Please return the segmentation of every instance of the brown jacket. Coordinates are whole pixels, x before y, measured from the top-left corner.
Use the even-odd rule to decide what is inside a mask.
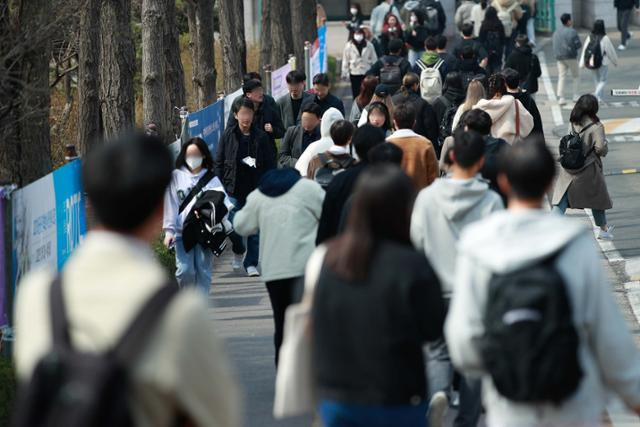
[[[403,129],[396,132],[387,138],[387,141],[399,147],[403,152],[403,157],[401,167],[414,183],[418,191],[430,185],[437,177],[439,173],[438,161],[432,143],[426,138],[419,135],[408,129]]]
[[[608,151],[608,147],[603,124],[598,122],[584,131],[581,135],[585,154],[589,153],[583,167],[578,170],[566,170],[560,166],[551,204],[557,205],[567,191],[568,192],[570,208],[586,208],[602,210],[612,209],[612,203],[607,188],[603,172],[602,157],[605,157]],[[579,132],[593,121],[585,117],[583,123],[574,125],[575,132]]]

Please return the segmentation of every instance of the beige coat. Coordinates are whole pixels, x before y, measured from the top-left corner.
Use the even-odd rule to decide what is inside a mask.
[[[145,348],[129,366],[132,384],[130,401],[135,425],[139,427],[169,427],[174,425],[176,411],[181,411],[200,427],[237,427],[241,426],[238,388],[232,374],[222,343],[216,338],[205,298],[194,290],[185,290],[174,298],[159,321],[149,333]],[[67,263],[63,271],[63,292],[73,345],[80,350],[102,352],[115,344],[140,308],[157,289],[167,281],[166,274],[146,244],[119,234],[93,231],[89,234]],[[50,316],[49,292],[52,273],[42,270],[27,275],[18,288],[15,318],[16,334],[14,358],[18,377],[22,382],[29,379],[36,364],[52,347]]]
[[[376,63],[378,59],[375,48],[371,42],[367,41],[365,46],[360,53],[358,49],[352,41],[348,41],[343,52],[342,69],[342,77],[346,79],[351,75],[365,75],[368,70]]]
[[[427,139],[407,129],[402,129],[397,131],[385,140],[399,147],[403,152],[403,157],[401,166],[405,173],[410,177],[418,191],[430,185],[437,178],[439,173],[438,162],[432,143]]]
[[[510,144],[513,144],[516,138],[516,105],[519,111],[520,123],[520,137],[524,138],[530,134],[533,128],[533,117],[526,109],[519,100],[510,95],[505,95],[499,99],[481,100],[472,108],[478,108],[488,113],[492,119],[491,135],[496,138],[502,138]]]
[[[557,205],[568,190],[569,206],[573,208],[587,208],[605,210],[612,208],[612,202],[609,195],[604,177],[602,159],[609,152],[603,124],[598,122],[583,132],[582,137],[585,153],[589,153],[584,166],[578,170],[566,170],[560,167],[552,199],[552,204]],[[592,121],[587,118],[579,125],[574,125],[575,131],[579,132]]]

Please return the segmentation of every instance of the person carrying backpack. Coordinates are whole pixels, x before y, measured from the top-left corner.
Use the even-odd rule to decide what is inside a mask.
[[[320,184],[322,188],[326,188],[335,176],[353,165],[355,161],[349,153],[349,144],[352,138],[355,128],[353,124],[346,120],[339,120],[331,125],[330,133],[333,144],[327,151],[320,153],[313,157],[309,163],[306,176]]]
[[[532,48],[529,44],[529,40],[526,35],[522,34],[516,37],[516,47],[509,56],[505,63],[505,68],[510,68],[516,70],[520,76],[520,88],[533,96],[538,92],[538,79],[542,74],[539,60],[536,54],[534,54]]]
[[[563,214],[567,208],[591,208],[595,224],[599,227],[598,238],[603,239],[613,239],[612,231],[614,227],[607,224],[605,210],[612,208],[612,202],[608,192],[603,171],[602,158],[607,155],[608,147],[604,127],[597,116],[598,108],[597,99],[592,95],[587,94],[580,97],[573,109],[570,118],[570,134],[562,138],[559,149],[561,166],[555,186],[552,201],[555,210]]]
[[[465,94],[463,86],[461,73],[455,72],[447,73],[443,94],[434,100],[432,104],[436,115],[437,122],[439,127],[438,136],[438,141],[433,144],[438,157],[440,157],[442,146],[445,138],[451,135],[453,130],[453,120],[458,108],[465,100]]]
[[[602,96],[607,82],[610,63],[617,67],[618,61],[618,57],[612,42],[606,34],[604,21],[599,19],[594,22],[593,30],[587,38],[584,44],[579,63],[580,68],[588,68],[592,73],[595,84],[595,89],[594,94],[600,103]]]
[[[517,29],[518,23],[523,16],[523,11],[518,0],[493,0],[491,6],[495,8],[497,12],[498,19],[502,22],[507,42],[505,45],[505,57],[508,57],[514,47],[515,38],[518,34]]]
[[[500,159],[498,183],[509,193],[508,211],[496,213],[467,227],[461,235],[451,307],[445,325],[445,336],[454,365],[464,373],[482,376],[487,426],[600,426],[610,390],[640,416],[640,355],[627,325],[618,307],[602,266],[601,254],[594,244],[592,235],[580,222],[549,213],[543,208],[545,196],[555,176],[555,160],[541,139],[513,145]]]
[[[402,79],[407,72],[411,69],[410,63],[402,56],[403,42],[399,39],[394,39],[389,42],[389,55],[382,56],[366,73],[368,75],[373,75],[379,78],[380,83],[386,85],[389,89],[389,94],[394,94],[400,87],[402,83]]]
[[[446,64],[437,52],[437,42],[435,38],[429,37],[425,42],[425,47],[426,51],[421,58],[417,60],[414,69],[420,77],[420,94],[425,101],[432,103],[436,98],[442,94],[443,83],[444,77],[447,73]]]
[[[163,210],[163,199],[174,169],[172,157],[164,141],[154,137],[138,135],[101,144],[85,158],[83,185],[101,229],[92,229],[73,253],[58,276],[53,271],[39,270],[29,274],[19,283],[15,311],[14,361],[20,387],[12,425],[18,427],[53,426],[155,426],[190,425],[204,427],[241,427],[239,391],[226,355],[212,325],[209,302],[195,289],[179,290],[151,249],[151,243],[156,240]]]
[[[485,18],[480,27],[478,39],[488,54],[487,71],[490,75],[500,71],[502,68],[504,49],[507,42],[507,38],[505,34],[504,27],[498,16],[495,8],[490,6],[486,8]]]
[[[421,8],[424,12],[425,16],[424,24],[427,30],[428,36],[437,36],[442,34],[446,26],[446,15],[443,6],[439,0],[420,0]]]

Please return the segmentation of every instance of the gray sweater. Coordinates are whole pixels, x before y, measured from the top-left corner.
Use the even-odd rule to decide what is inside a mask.
[[[577,31],[572,27],[562,25],[554,32],[552,41],[554,53],[556,60],[577,59],[580,48],[582,45]]]

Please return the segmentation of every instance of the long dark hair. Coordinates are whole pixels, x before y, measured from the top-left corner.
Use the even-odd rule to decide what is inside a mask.
[[[412,182],[398,166],[389,164],[373,165],[365,171],[358,180],[355,188],[352,208],[348,218],[345,232],[339,237],[329,243],[326,258],[326,264],[335,274],[346,280],[365,280],[378,243],[384,240],[392,241],[410,246],[410,219],[416,192]]]
[[[501,96],[506,94],[507,92],[506,79],[500,74],[497,73],[492,75],[489,79],[489,88],[488,99],[493,99],[498,92]]]
[[[593,29],[591,33],[592,35],[597,36],[602,36],[606,35],[604,20],[599,19],[594,22]]]
[[[358,95],[355,99],[358,106],[361,110],[370,103],[376,88],[379,82],[378,77],[370,75],[365,77],[362,82],[360,86],[360,91]]]
[[[584,117],[588,117],[594,122],[599,122],[600,120],[597,114],[599,110],[599,105],[598,101],[596,97],[590,94],[585,94],[579,98],[571,112],[570,117],[570,122],[574,124],[582,124]]]
[[[183,167],[188,167],[186,164],[186,154],[187,148],[191,145],[196,145],[200,152],[203,157],[202,168],[211,170],[213,167],[213,159],[209,149],[205,141],[198,137],[194,137],[189,140],[184,144],[182,146],[178,155],[176,159],[176,169],[179,169]]]
[[[504,31],[504,26],[498,17],[497,10],[493,6],[489,6],[486,10],[484,19],[481,25],[481,31]]]
[[[367,123],[370,123],[369,118],[370,114],[373,110],[377,110],[381,112],[385,115],[385,123],[382,128],[386,130],[391,130],[392,126],[391,117],[388,107],[382,102],[372,102],[367,107],[367,112],[368,114],[367,119]]]

